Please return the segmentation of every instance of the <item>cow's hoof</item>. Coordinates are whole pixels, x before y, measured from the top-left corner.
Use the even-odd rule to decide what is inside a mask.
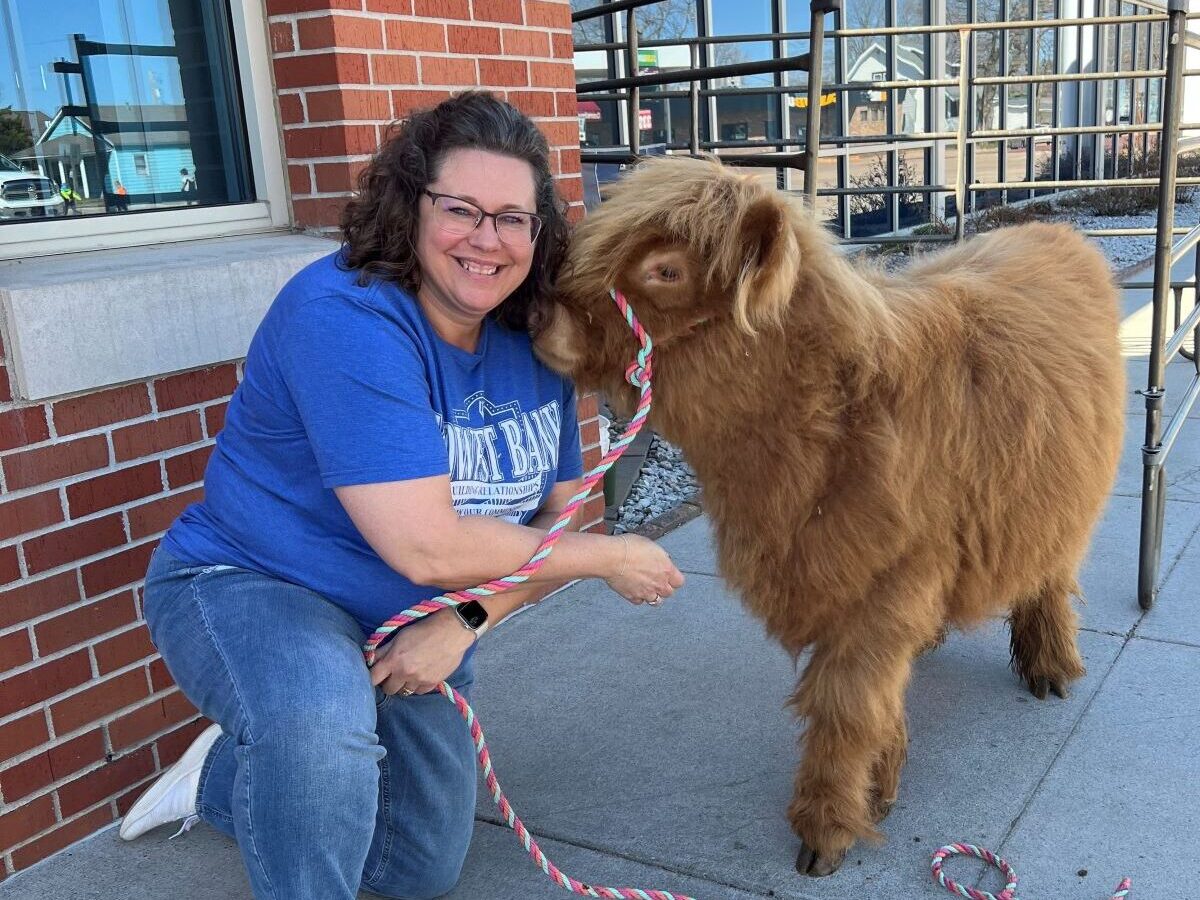
[[[877,797],[873,797],[871,803],[871,810],[872,820],[877,824],[883,821],[891,812],[896,802],[896,798],[884,800]]]
[[[1032,694],[1039,700],[1045,700],[1050,692],[1062,699],[1068,699],[1070,694],[1066,683],[1061,681],[1043,676],[1036,676],[1029,679],[1028,686]]]
[[[802,842],[796,861],[796,869],[800,874],[812,877],[822,877],[835,873],[846,857],[846,851],[842,851],[836,854],[823,856],[817,853]]]

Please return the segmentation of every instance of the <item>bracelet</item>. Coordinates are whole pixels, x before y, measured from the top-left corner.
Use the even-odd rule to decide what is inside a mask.
[[[622,561],[620,568],[614,577],[621,577],[625,572],[628,562],[629,555],[628,534],[624,533],[618,537],[621,541],[624,549]]]

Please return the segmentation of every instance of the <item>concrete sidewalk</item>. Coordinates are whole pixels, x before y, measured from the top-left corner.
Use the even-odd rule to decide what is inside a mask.
[[[510,622],[484,640],[475,700],[501,783],[519,814],[560,869],[588,883],[673,891],[706,900],[776,897],[797,900],[948,896],[929,879],[929,854],[950,840],[982,844],[1006,857],[1017,868],[1026,900],[1106,900],[1122,875],[1133,877],[1132,900],[1200,896],[1200,625],[1195,587],[1200,573],[1200,432],[1186,430],[1171,457],[1161,595],[1155,610],[1143,615],[1135,603],[1143,404],[1131,392],[1146,381],[1134,314],[1145,298],[1128,296],[1130,391],[1128,432],[1121,474],[1082,577],[1087,600],[1080,643],[1089,670],[1069,700],[1036,701],[1009,671],[1007,635],[999,624],[952,638],[919,662],[907,697],[911,748],[898,804],[884,824],[885,845],[856,847],[836,876],[808,881],[792,870],[798,844],[784,819],[797,755],[797,728],[783,704],[797,676],[788,658],[765,637],[718,578],[707,520],[699,518],[662,539],[688,577],[686,588],[661,609],[629,607],[599,583],[583,583]],[[0,884],[0,899],[215,900],[250,897],[235,846],[205,825],[172,842],[165,827],[130,845],[119,841],[114,827]],[[482,784],[475,838],[455,900],[532,900],[567,896],[532,865],[485,795]],[[998,892],[1003,879],[971,860],[948,863],[951,878]],[[1167,384],[1185,384],[1191,364],[1176,362]]]

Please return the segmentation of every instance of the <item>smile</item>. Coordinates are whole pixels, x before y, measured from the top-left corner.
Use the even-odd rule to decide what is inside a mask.
[[[490,265],[477,263],[462,259],[455,259],[461,268],[471,274],[481,276],[493,276],[498,272],[500,267],[496,265]]]

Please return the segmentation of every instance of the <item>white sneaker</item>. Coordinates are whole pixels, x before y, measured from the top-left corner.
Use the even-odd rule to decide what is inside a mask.
[[[185,820],[183,831],[188,829],[196,816],[199,778],[209,750],[221,733],[220,725],[213,724],[199,735],[175,764],[163,772],[157,780],[139,798],[123,819],[119,831],[120,837],[127,841],[135,839],[151,829],[170,822]]]

